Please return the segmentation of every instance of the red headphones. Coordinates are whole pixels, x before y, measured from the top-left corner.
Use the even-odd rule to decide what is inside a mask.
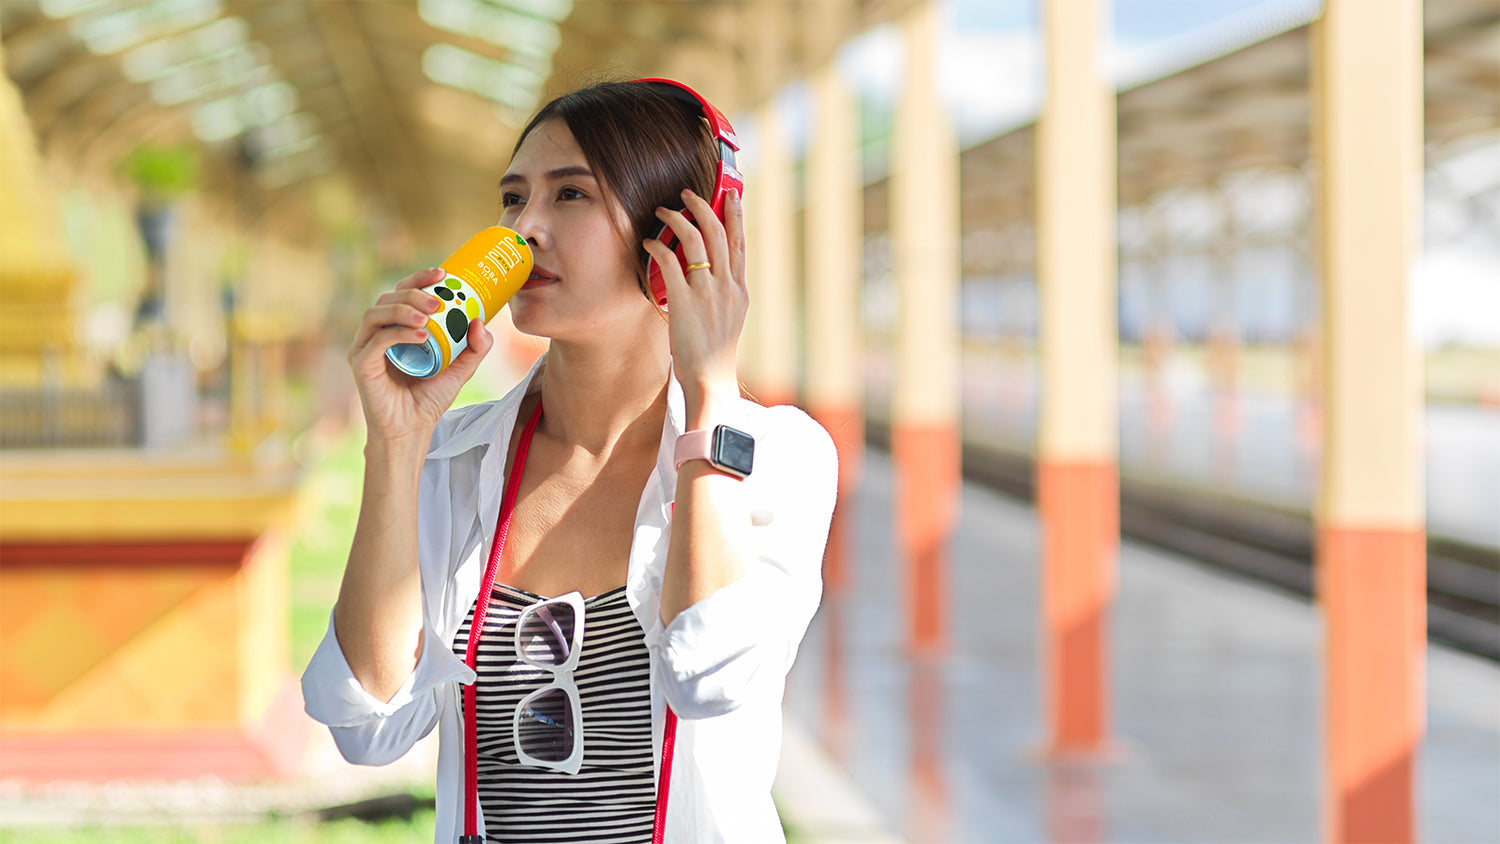
[[[716,139],[719,158],[714,187],[709,201],[717,217],[724,221],[724,204],[728,191],[733,190],[743,193],[743,178],[735,165],[735,154],[740,148],[732,126],[722,113],[694,90],[677,81],[660,78],[642,78],[633,82],[650,84],[660,93],[694,108],[708,124]],[[667,301],[667,288],[655,260],[647,258],[647,266],[651,296],[658,305],[665,306]],[[685,272],[688,262],[682,246],[670,228],[663,224],[655,236],[675,252]],[[692,219],[691,213],[684,212],[688,219]]]

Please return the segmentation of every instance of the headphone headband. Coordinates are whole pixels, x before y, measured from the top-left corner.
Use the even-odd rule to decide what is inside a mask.
[[[632,82],[650,85],[663,95],[694,108],[708,124],[715,137],[719,160],[712,194],[706,198],[720,221],[724,220],[724,202],[729,191],[743,192],[743,177],[736,168],[736,152],[740,149],[738,140],[728,119],[715,107],[690,87],[674,80],[662,78],[642,78]],[[665,307],[667,302],[666,284],[661,275],[661,268],[643,251],[646,261],[650,296],[660,306]],[[688,262],[682,246],[668,226],[662,225],[656,236],[673,250],[685,272]],[[690,221],[693,215],[686,213]]]
[[[732,126],[726,117],[706,99],[692,88],[680,82],[664,78],[640,78],[633,82],[652,85],[658,92],[698,109],[718,139],[729,145],[735,152],[740,150],[739,142]]]

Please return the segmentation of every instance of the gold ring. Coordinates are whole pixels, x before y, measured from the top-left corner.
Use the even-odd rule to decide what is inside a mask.
[[[687,265],[686,270],[688,272],[703,269],[711,269],[711,262],[707,261],[692,263]]]

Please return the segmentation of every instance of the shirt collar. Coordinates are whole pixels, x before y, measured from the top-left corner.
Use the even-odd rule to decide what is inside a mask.
[[[481,406],[467,419],[462,422],[450,437],[427,454],[427,459],[447,459],[475,448],[487,448],[498,439],[510,440],[508,429],[513,428],[522,401],[527,395],[540,390],[546,356],[542,355],[533,364],[527,376],[499,400]]]
[[[447,459],[475,448],[487,448],[499,440],[509,441],[509,431],[513,430],[521,403],[525,397],[540,390],[546,359],[545,353],[534,362],[527,376],[502,398],[481,407],[471,418],[462,422],[452,435],[426,455],[428,459]],[[674,456],[676,439],[683,431],[685,423],[685,398],[682,388],[673,371],[668,382],[667,406],[657,460],[658,470],[669,472],[668,478],[675,475]]]

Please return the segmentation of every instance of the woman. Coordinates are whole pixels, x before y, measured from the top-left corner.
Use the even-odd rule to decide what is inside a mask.
[[[668,82],[639,81],[592,86],[550,102],[523,131],[501,183],[502,222],[528,239],[535,261],[531,278],[510,302],[516,328],[551,342],[526,379],[500,401],[447,411],[494,341],[479,319],[470,324],[468,349],[434,379],[412,380],[389,368],[383,354],[392,344],[415,342],[434,301],[417,289],[442,277],[429,269],[406,278],[367,311],[349,355],[368,427],[362,506],[346,570],[328,632],[302,679],[308,713],[329,726],[345,758],[359,764],[388,764],[436,726],[440,734],[436,841],[458,841],[469,813],[492,841],[649,841],[657,827],[668,842],[779,841],[783,835],[768,791],[777,764],[784,679],[821,595],[820,566],[835,494],[836,458],[828,434],[795,407],[763,407],[741,398],[736,373],[737,345],[747,306],[742,215],[737,191],[729,191],[721,223],[708,203],[720,157],[707,115]],[[733,447],[753,439],[753,464],[700,447],[708,432]],[[665,285],[669,314],[648,294],[647,267],[655,265]],[[479,679],[465,661],[475,613],[484,617],[474,650]],[[486,592],[480,582],[496,546],[495,585]],[[680,240],[684,263],[655,234]]]

